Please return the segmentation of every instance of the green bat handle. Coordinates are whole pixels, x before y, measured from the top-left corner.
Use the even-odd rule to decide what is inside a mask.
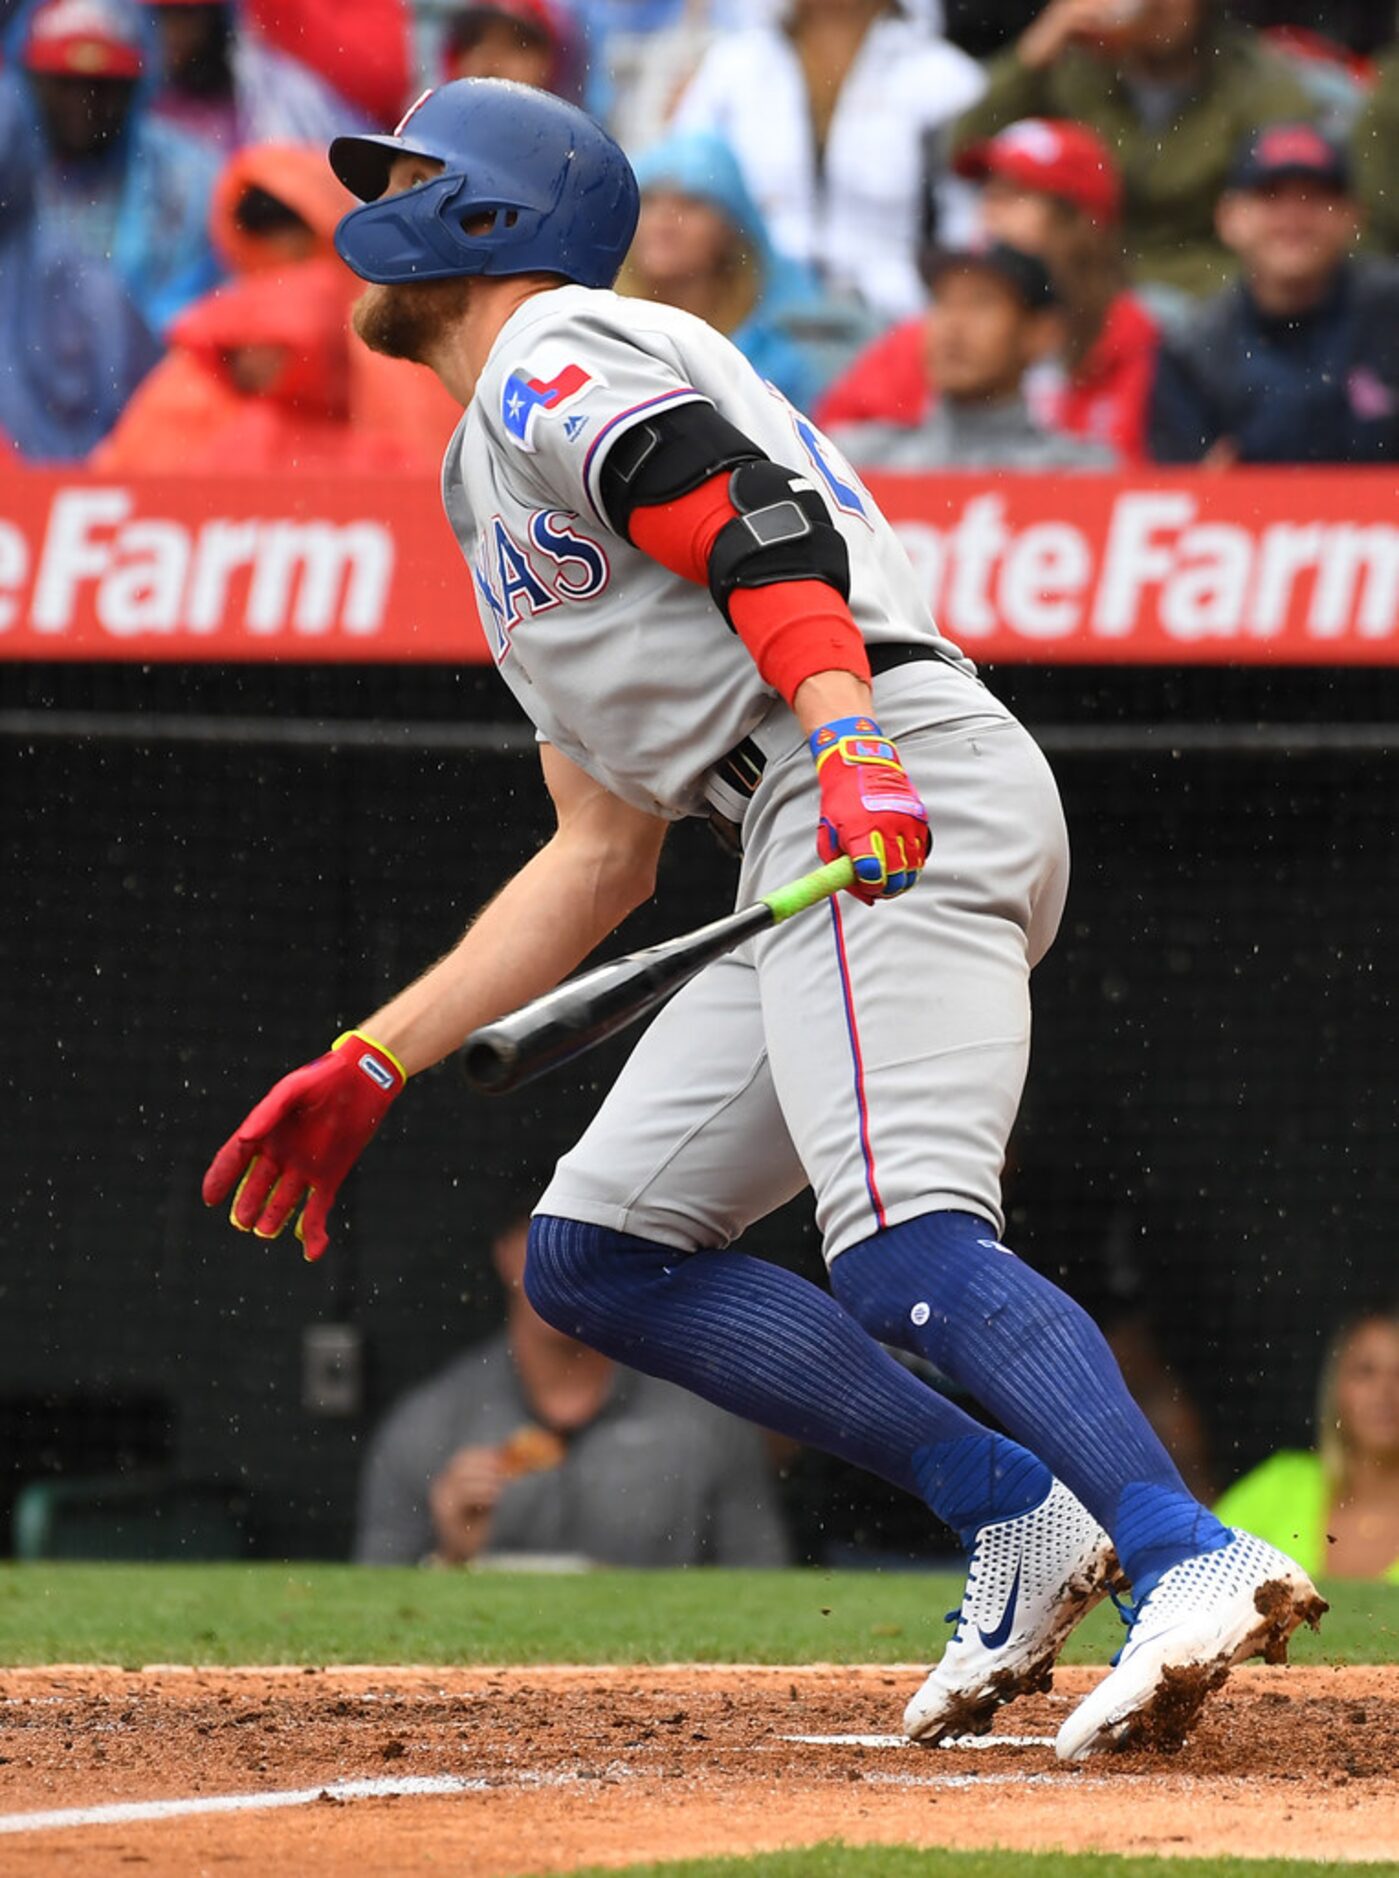
[[[853,864],[849,857],[843,856],[781,888],[760,897],[772,912],[772,924],[779,924],[853,884],[855,877]]]

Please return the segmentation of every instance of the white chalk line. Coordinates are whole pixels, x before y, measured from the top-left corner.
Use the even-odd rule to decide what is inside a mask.
[[[908,1774],[874,1773],[863,1776],[868,1784],[903,1788],[944,1790],[968,1788],[1048,1786],[1071,1787],[1077,1792],[1087,1787],[1107,1787],[1114,1783],[1067,1772],[1061,1773],[1042,1771],[1029,1773],[968,1773],[933,1776],[920,1776]]]
[[[153,1663],[124,1667],[109,1663],[68,1663],[9,1665],[0,1673],[22,1680],[40,1678],[57,1683],[74,1676],[128,1685],[128,1694],[137,1693],[131,1686],[143,1678],[156,1682],[170,1679],[239,1682],[321,1680],[322,1687],[341,1679],[371,1680],[385,1689],[418,1694],[425,1680],[445,1693],[444,1676],[454,1684],[487,1682],[497,1679],[567,1681],[579,1680],[608,1685],[638,1677],[722,1677],[737,1674],[761,1680],[811,1676],[921,1678],[927,1675],[927,1659],[904,1662],[848,1663],[817,1661],[795,1664],[708,1662],[668,1662],[600,1665],[581,1663],[514,1664],[469,1661],[458,1664],[277,1664]],[[24,1696],[13,1700],[34,1701],[46,1698]]]
[[[8,1835],[88,1827],[139,1824],[176,1818],[290,1808],[326,1801],[347,1802],[361,1799],[435,1796],[496,1790],[574,1784],[580,1775],[531,1773],[510,1782],[458,1775],[407,1776],[338,1781],[304,1788],[145,1801],[0,1815],[0,1834]],[[868,1775],[876,1784],[937,1788],[988,1785],[1044,1784],[1056,1778],[1050,1773],[971,1775],[967,1774],[925,1777],[908,1774]],[[868,1734],[782,1735],[783,1742],[799,1745],[907,1749],[911,1745],[904,1735]],[[955,1737],[938,1743],[939,1748],[976,1750],[1053,1746],[1050,1737],[1007,1736]],[[630,1768],[614,1764],[608,1771],[612,1777],[634,1777]]]
[[[779,1738],[788,1743],[819,1746],[832,1745],[892,1749],[909,1748],[912,1744],[906,1736],[889,1734],[833,1734],[829,1735],[785,1735]],[[1001,1735],[947,1737],[936,1744],[939,1749],[962,1751],[1055,1746],[1052,1737]]]
[[[135,1824],[180,1817],[311,1805],[324,1798],[347,1801],[356,1799],[451,1793],[485,1789],[489,1783],[460,1776],[443,1775],[334,1782],[310,1788],[102,1805],[91,1807],[0,1815],[0,1835],[87,1826]]]
[[[0,1815],[0,1835],[162,1822],[170,1819],[300,1807],[327,1801],[346,1803],[361,1799],[444,1796],[465,1793],[575,1784],[579,1775],[530,1775],[509,1784],[478,1777],[446,1775],[350,1780],[297,1789],[135,1802]],[[923,1789],[1062,1784],[1063,1777],[1044,1772],[1025,1774],[959,1774],[925,1777],[908,1774],[872,1774],[865,1777],[871,1784]],[[865,1745],[882,1737],[835,1737],[827,1739]],[[630,1769],[613,1768],[611,1778],[635,1777]],[[1075,1779],[1075,1786],[1105,1784]]]
[[[0,1815],[0,1835],[153,1822],[175,1818],[296,1807],[324,1801],[349,1802],[361,1799],[432,1796],[583,1784],[583,1777],[575,1773],[529,1773],[512,1781],[455,1775],[409,1776],[337,1781],[306,1788],[135,1802]],[[609,1778],[631,1777],[631,1769],[615,1764],[606,1771]]]

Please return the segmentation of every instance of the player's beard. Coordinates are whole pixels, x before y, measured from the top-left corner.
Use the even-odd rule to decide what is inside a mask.
[[[370,349],[388,357],[430,364],[430,357],[465,311],[471,284],[467,277],[435,281],[369,285],[354,305],[352,322],[355,332]]]

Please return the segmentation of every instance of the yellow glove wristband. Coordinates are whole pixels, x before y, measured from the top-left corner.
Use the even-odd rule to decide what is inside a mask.
[[[393,1052],[362,1030],[352,1029],[341,1034],[331,1046],[333,1052],[339,1050],[352,1039],[356,1039],[360,1042],[369,1046],[387,1059],[397,1071],[405,1084],[408,1079],[408,1073]]]

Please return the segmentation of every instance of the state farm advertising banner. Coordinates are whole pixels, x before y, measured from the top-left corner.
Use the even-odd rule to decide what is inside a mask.
[[[0,472],[0,659],[90,659],[148,661],[485,661],[488,655],[476,616],[470,574],[442,513],[439,491],[431,480],[343,478],[108,480],[50,474]]]
[[[1399,661],[1399,527],[1391,472],[1302,471],[1128,476],[872,476],[870,486],[898,530],[939,623],[976,658],[993,662],[1386,664]],[[472,580],[429,480],[318,478],[129,481],[0,471],[0,660],[485,661],[490,655],[476,615]],[[510,566],[483,570],[497,594],[514,589],[519,630],[527,630],[530,605],[570,600],[570,562],[557,551],[568,517],[551,553],[515,542]],[[525,556],[535,577],[526,580],[512,557]]]

